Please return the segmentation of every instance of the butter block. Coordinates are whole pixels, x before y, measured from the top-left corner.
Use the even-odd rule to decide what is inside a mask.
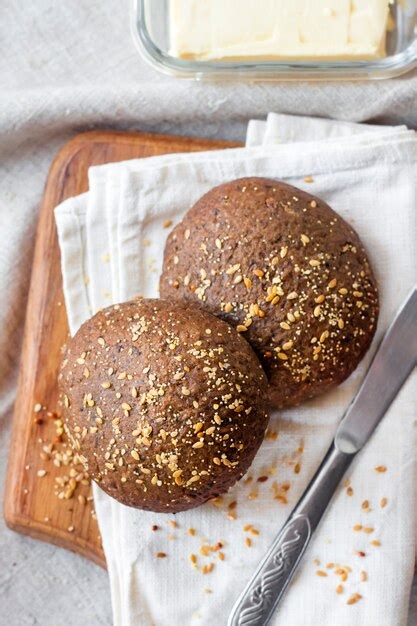
[[[201,60],[343,60],[360,60],[380,58],[385,55],[385,41],[389,11],[389,0],[170,0],[170,30],[171,54],[181,58]]]

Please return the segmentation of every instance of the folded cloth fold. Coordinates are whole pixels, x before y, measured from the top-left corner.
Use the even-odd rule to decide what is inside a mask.
[[[111,582],[114,622],[116,626],[151,625],[225,624],[232,605],[316,469],[331,440],[336,425],[360,383],[377,342],[417,277],[416,224],[417,136],[403,127],[377,127],[270,114],[266,122],[257,120],[249,123],[247,148],[140,159],[90,168],[90,192],[66,201],[55,210],[61,252],[65,299],[72,333],[98,308],[139,295],[156,296],[168,222],[178,223],[185,211],[205,192],[218,183],[244,176],[265,176],[284,180],[323,198],[355,228],[365,244],[374,267],[381,291],[381,313],[376,339],[369,354],[354,374],[338,389],[303,406],[272,415],[268,434],[249,472],[226,496],[194,510],[170,516],[130,509],[114,501],[95,486],[94,496]],[[324,626],[401,626],[406,624],[409,592],[414,569],[416,508],[415,419],[417,382],[415,372],[401,391],[375,435],[356,461],[337,493],[289,591],[273,619],[272,624]]]

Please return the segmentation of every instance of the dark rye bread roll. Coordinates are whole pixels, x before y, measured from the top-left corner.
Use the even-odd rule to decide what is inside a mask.
[[[323,201],[294,187],[274,180],[259,178],[245,178],[221,185],[211,190],[196,203],[169,235],[166,245],[160,287],[161,297],[198,303],[212,313],[234,325],[255,348],[269,377],[271,403],[277,407],[294,406],[323,392],[346,379],[359,363],[369,346],[375,331],[378,314],[377,286],[365,251],[355,231]]]
[[[65,425],[72,445],[80,454],[87,471],[105,492],[126,505],[153,511],[176,512],[195,507],[224,492],[246,472],[262,441],[268,418],[266,409],[267,381],[261,365],[247,342],[229,325],[192,304],[140,299],[103,309],[84,324],[69,343],[60,376]]]

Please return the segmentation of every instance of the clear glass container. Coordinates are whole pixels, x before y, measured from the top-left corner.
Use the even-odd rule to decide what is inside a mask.
[[[175,57],[170,54],[169,21],[169,0],[132,0],[131,28],[134,41],[142,56],[158,69],[172,75],[197,79],[268,81],[297,80],[361,80],[391,78],[402,74],[417,66],[417,0],[397,0],[390,5],[393,28],[387,33],[386,56],[380,59],[367,61],[267,61],[248,60],[242,61],[208,61],[188,60]]]

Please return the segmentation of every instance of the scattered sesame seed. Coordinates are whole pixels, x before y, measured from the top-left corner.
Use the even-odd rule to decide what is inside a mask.
[[[360,581],[363,582],[367,581],[368,579],[368,575],[366,571],[362,570],[360,574]]]
[[[362,597],[359,593],[354,593],[348,598],[347,603],[348,605],[352,605],[358,602]]]

